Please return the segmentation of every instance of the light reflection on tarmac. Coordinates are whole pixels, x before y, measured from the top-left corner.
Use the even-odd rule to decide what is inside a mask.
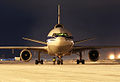
[[[120,64],[115,62],[107,62],[103,63],[98,62],[96,63],[90,62],[86,62],[86,64],[84,65],[76,65],[76,63],[74,62],[69,62],[63,63],[66,65],[52,65],[52,62],[48,62],[43,65],[35,65],[34,62],[28,62],[30,63],[22,62],[11,62],[7,61],[5,62],[0,62],[0,82],[119,82],[120,80]]]

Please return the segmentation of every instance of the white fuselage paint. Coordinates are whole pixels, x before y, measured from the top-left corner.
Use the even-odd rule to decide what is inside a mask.
[[[74,44],[73,39],[59,36],[57,37],[55,37],[51,36],[55,33],[66,33],[69,35],[67,36],[72,36],[72,34],[70,32],[63,28],[54,28],[53,31],[52,29],[48,35],[48,37],[53,37],[49,39],[47,39],[48,53],[49,54],[55,56],[64,56],[70,54],[70,52],[72,49]]]
[[[59,56],[59,55],[63,56],[67,54],[68,52],[69,54],[69,52],[72,48],[74,44],[73,40],[71,39],[68,40],[64,37],[54,37],[56,38],[48,39],[47,42],[48,48],[48,52],[50,55],[54,55]]]

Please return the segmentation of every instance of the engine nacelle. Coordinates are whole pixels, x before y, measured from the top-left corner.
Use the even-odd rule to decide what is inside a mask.
[[[31,54],[30,50],[25,49],[21,51],[20,56],[21,60],[26,62],[30,61],[32,57],[32,52]]]
[[[97,61],[99,58],[99,52],[96,50],[93,50],[89,51],[89,59],[92,61]]]

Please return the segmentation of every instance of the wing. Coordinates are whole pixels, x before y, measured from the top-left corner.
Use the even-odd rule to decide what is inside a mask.
[[[47,43],[42,41],[35,40],[27,38],[25,38],[23,37],[24,40],[26,40],[38,43],[42,44],[46,44],[47,46]]]
[[[85,39],[78,41],[73,42],[76,44],[77,44],[87,41],[96,39],[94,38],[87,38],[89,39]]]
[[[74,46],[72,50],[72,52],[78,52],[86,50],[94,49],[98,49],[109,48],[120,48],[120,46]]]
[[[38,47],[28,46],[0,46],[0,49],[24,49],[35,50],[39,50],[45,52],[47,52],[47,46],[42,47]]]

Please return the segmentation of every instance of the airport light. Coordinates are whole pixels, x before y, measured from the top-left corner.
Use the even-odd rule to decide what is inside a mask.
[[[120,53],[118,56],[118,59],[120,59]]]
[[[114,54],[110,54],[109,59],[115,59],[115,58]]]

